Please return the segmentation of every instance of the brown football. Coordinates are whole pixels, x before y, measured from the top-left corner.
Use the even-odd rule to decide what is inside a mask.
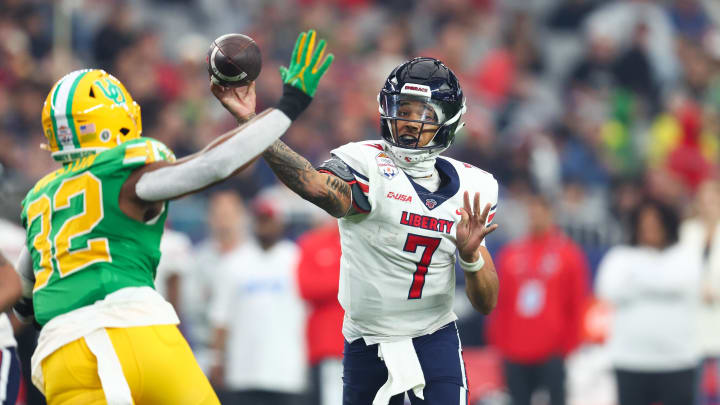
[[[235,87],[244,86],[255,80],[258,76],[261,70],[261,54],[259,48],[253,39],[245,35],[232,33],[223,35],[213,41],[208,52],[207,58],[208,70],[212,81],[217,84],[227,87]]]

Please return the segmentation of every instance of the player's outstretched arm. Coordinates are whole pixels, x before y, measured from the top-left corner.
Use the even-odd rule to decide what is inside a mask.
[[[497,303],[499,287],[499,282],[493,261],[487,249],[481,243],[487,235],[497,229],[497,223],[486,227],[486,221],[491,207],[489,203],[481,212],[480,205],[480,193],[475,193],[472,208],[470,204],[469,192],[465,191],[464,196],[464,207],[460,209],[462,218],[457,227],[456,242],[460,259],[460,264],[465,273],[466,289],[467,296],[475,309],[486,315],[490,313]]]
[[[229,177],[246,167],[287,130],[290,125],[310,103],[316,91],[320,79],[332,62],[333,56],[329,55],[323,59],[325,41],[321,41],[314,53],[315,32],[301,33],[295,46],[290,67],[282,70],[284,82],[283,95],[276,106],[254,116],[255,102],[254,83],[245,88],[228,89],[212,84],[211,91],[231,113],[243,124],[218,138],[201,151],[176,162],[156,162],[138,169],[128,179],[121,190],[120,205],[124,212],[134,218],[148,220],[161,210],[161,202],[197,192]]]
[[[335,217],[341,217],[349,212],[351,205],[351,193],[349,185],[335,175],[317,172],[307,160],[295,152],[282,142],[278,140],[271,145],[262,155],[271,168],[281,181],[300,196],[323,209]],[[280,71],[285,84],[302,90],[311,96],[315,93],[319,79],[332,61],[333,57],[330,53],[320,66],[325,47],[325,41],[321,40],[315,50],[315,32],[311,30],[306,34],[301,34],[297,41],[288,68],[281,67]]]
[[[351,190],[349,185],[338,177],[331,174],[318,172],[307,160],[295,152],[282,142],[278,140],[265,151],[262,156],[281,181],[300,196],[316,205],[335,217],[341,217],[347,214],[351,207]]]

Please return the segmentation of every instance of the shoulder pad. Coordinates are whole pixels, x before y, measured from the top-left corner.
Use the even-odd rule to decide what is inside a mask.
[[[329,172],[333,174],[346,182],[350,182],[356,179],[355,178],[349,166],[341,159],[334,155],[331,158],[325,161],[319,166],[315,170]]]

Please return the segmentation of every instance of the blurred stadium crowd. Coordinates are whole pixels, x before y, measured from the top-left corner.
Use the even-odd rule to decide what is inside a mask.
[[[282,87],[277,69],[284,63],[298,31],[315,27],[336,57],[310,108],[282,139],[315,165],[328,158],[328,151],[347,142],[379,138],[377,94],[391,68],[414,55],[440,58],[458,75],[467,99],[466,129],[447,154],[491,172],[500,182],[499,229],[486,241],[492,253],[526,234],[531,218],[524,202],[536,191],[546,196],[558,226],[584,250],[591,278],[608,248],[630,240],[630,214],[646,195],[672,206],[681,217],[693,216],[696,192],[702,183],[717,179],[720,145],[720,3],[713,0],[386,0],[74,0],[2,0],[0,10],[0,214],[9,221],[18,222],[20,201],[32,184],[57,165],[39,145],[44,142],[40,119],[43,101],[52,84],[65,73],[82,67],[100,67],[119,78],[142,107],[143,135],[159,139],[181,157],[199,149],[235,123],[209,92],[205,56],[211,39],[228,32],[242,32],[254,38],[263,52],[263,70],[257,82],[258,111],[274,104]],[[260,161],[228,183],[200,195],[171,203],[170,226],[188,236],[196,248],[203,239],[211,238],[208,196],[222,188],[236,190],[245,201],[269,201],[286,223],[285,236],[292,240],[327,221],[327,216],[278,185],[270,169]],[[482,318],[459,308],[465,346],[485,346]],[[197,262],[201,256],[196,249],[187,260]],[[212,260],[196,265],[207,269]]]

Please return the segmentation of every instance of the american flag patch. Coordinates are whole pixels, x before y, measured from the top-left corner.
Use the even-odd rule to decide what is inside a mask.
[[[96,132],[96,128],[94,123],[87,123],[89,124],[85,124],[79,125],[79,133],[82,135],[86,134],[95,133]]]

